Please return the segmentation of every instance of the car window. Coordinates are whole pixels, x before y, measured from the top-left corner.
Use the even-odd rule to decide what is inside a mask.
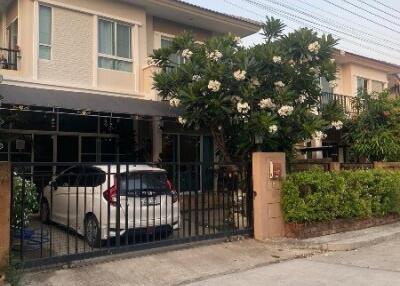
[[[140,172],[136,173],[132,173],[128,174],[124,173],[121,174],[119,180],[119,189],[121,195],[139,195],[145,192],[165,193],[168,189],[166,184],[167,178],[167,174],[164,172]]]
[[[106,180],[106,173],[100,169],[95,167],[85,166],[87,167],[83,167],[77,179],[77,185],[80,187],[95,187],[99,186],[105,182]]]

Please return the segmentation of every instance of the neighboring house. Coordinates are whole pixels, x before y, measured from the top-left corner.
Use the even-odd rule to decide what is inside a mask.
[[[155,161],[160,159],[171,162],[183,162],[206,161],[214,159],[212,137],[204,133],[185,130],[177,124],[176,113],[165,102],[161,102],[152,88],[152,74],[156,67],[148,65],[148,58],[153,50],[169,44],[173,37],[186,30],[192,31],[199,42],[213,35],[230,32],[242,37],[255,33],[260,29],[260,23],[223,14],[175,0],[121,0],[117,1],[97,0],[2,0],[0,4],[0,75],[4,76],[0,88],[0,93],[3,97],[1,111],[3,116],[17,114],[16,120],[8,121],[1,125],[0,132],[12,138],[2,143],[4,147],[0,151],[0,160],[42,162],[66,162]]]
[[[321,81],[322,96],[321,100],[322,104],[335,100],[341,104],[346,112],[350,114],[354,112],[352,104],[353,100],[359,93],[359,91],[371,93],[374,92],[380,92],[387,88],[393,96],[399,96],[399,83],[400,65],[389,63],[347,52],[336,50],[334,54],[334,58],[337,65],[337,79],[333,85],[322,78]],[[321,141],[315,140],[305,143],[305,150],[309,151],[304,157],[310,159],[332,158],[333,160],[342,162],[350,159],[345,146],[339,146],[340,136],[340,132],[329,132],[327,139]]]

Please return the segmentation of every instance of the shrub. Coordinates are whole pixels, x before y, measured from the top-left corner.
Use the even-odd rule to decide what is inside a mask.
[[[384,216],[388,214],[400,214],[400,172],[391,172],[380,170],[366,170],[352,171],[326,172],[319,170],[311,170],[292,174],[287,177],[283,184],[282,195],[282,206],[285,220],[288,222],[294,222],[301,223],[308,222],[329,221],[341,218],[363,218]]]
[[[12,207],[13,211],[12,218],[12,226],[17,229],[22,227],[28,225],[30,216],[38,210],[39,206],[37,195],[36,187],[34,183],[28,180],[24,180],[19,176],[15,176],[13,183],[13,196]]]

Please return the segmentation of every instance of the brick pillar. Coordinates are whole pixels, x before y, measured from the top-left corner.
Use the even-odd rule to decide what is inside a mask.
[[[256,240],[262,240],[274,238],[283,237],[285,233],[284,228],[284,222],[281,207],[281,194],[282,178],[284,178],[286,174],[286,170],[285,153],[269,153],[255,152],[252,157],[253,175],[254,205],[254,236]]]
[[[9,162],[0,162],[0,271],[4,269],[8,265],[9,257],[10,233],[10,213],[11,191],[11,170]]]
[[[340,163],[338,162],[330,162],[329,165],[329,170],[332,171],[340,171],[341,169]]]

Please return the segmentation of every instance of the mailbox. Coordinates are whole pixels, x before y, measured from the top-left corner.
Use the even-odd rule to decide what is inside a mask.
[[[281,163],[277,163],[272,161],[270,161],[269,167],[270,175],[270,179],[277,180],[281,178],[282,174],[282,167]]]

